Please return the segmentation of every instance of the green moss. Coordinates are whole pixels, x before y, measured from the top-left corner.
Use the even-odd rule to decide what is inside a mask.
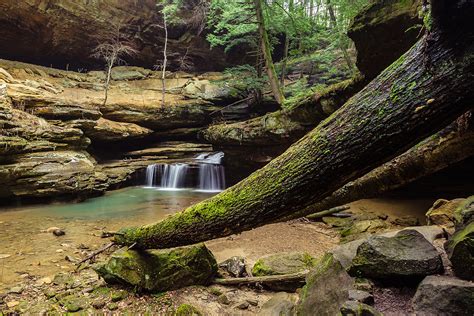
[[[198,309],[193,306],[189,304],[181,304],[177,309],[175,313],[175,316],[198,316],[202,315],[202,314]]]
[[[211,287],[210,289],[209,287],[209,291],[212,295],[216,296],[220,296],[222,293],[223,295],[222,291],[217,288],[213,287]]]
[[[259,259],[255,264],[252,269],[252,275],[257,276],[263,275],[267,275],[271,274],[272,270],[267,266],[264,264],[263,260]]]

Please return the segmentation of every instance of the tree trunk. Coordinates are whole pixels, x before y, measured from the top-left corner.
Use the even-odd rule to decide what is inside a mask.
[[[354,70],[354,66],[352,61],[347,50],[347,49],[344,44],[340,38],[338,38],[337,41],[342,52],[345,60],[350,71],[353,72]],[[333,6],[330,0],[327,0],[327,4],[330,18],[331,24],[338,37],[340,36],[340,33],[338,29],[337,20],[335,15]]]
[[[423,177],[444,169],[468,158],[474,156],[474,129],[471,123],[467,128],[463,127],[465,120],[470,120],[471,112],[468,112],[446,128],[424,140],[406,152],[387,163],[373,170],[362,177],[343,186],[343,187],[321,201],[300,212],[293,214],[287,218],[288,220],[300,217],[310,213],[323,211],[339,205],[366,198],[371,198],[384,193],[401,187]],[[308,218],[312,219],[315,216],[309,215]]]
[[[162,81],[162,107],[166,106],[165,105],[166,85],[166,78],[167,58],[167,54],[168,36],[167,19],[166,14],[164,8],[163,11],[163,24],[165,35],[165,41],[163,50]]]
[[[429,135],[439,130],[472,107],[474,71],[474,46],[471,39],[474,29],[471,24],[474,4],[461,1],[444,1],[443,21],[433,21],[435,25],[443,25],[441,29],[434,29],[342,107],[280,156],[236,185],[213,197],[190,207],[158,223],[137,228],[122,229],[115,237],[115,242],[122,245],[136,244],[138,248],[164,248],[195,243],[244,231],[284,218],[321,200],[345,184],[365,174],[375,167],[395,157]]]
[[[276,73],[270,49],[270,45],[263,15],[262,0],[254,0],[255,9],[257,18],[259,33],[261,40],[262,51],[265,61],[268,76],[272,92],[278,104],[282,105],[285,99]]]

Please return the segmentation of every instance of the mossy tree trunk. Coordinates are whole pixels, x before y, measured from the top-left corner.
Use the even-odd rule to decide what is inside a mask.
[[[426,137],[441,129],[472,107],[474,92],[474,44],[472,40],[474,29],[471,24],[474,11],[472,2],[459,1],[443,1],[444,13],[433,17],[436,26],[404,55],[347,102],[346,104],[276,159],[244,180],[216,196],[192,206],[158,223],[141,227],[123,229],[115,237],[115,242],[124,245],[136,244],[138,248],[164,248],[195,243],[244,231],[284,218],[323,199],[339,188],[405,151]]]
[[[384,193],[404,186],[423,177],[427,176],[474,156],[474,127],[472,123],[472,112],[468,112],[441,131],[429,137],[399,156],[366,174],[362,177],[345,185],[321,201],[300,212],[293,214],[287,218],[288,220],[300,217],[310,213],[320,212],[347,203],[361,199],[374,197]]]

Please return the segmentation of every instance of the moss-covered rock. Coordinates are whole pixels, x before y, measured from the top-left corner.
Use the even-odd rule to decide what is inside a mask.
[[[120,250],[114,253],[106,264],[98,266],[96,270],[104,279],[107,283],[118,283],[149,291],[158,292],[166,291],[180,288],[192,285],[204,285],[209,283],[217,272],[217,264],[213,255],[203,244],[193,246],[164,250],[148,250],[144,251],[128,250]]]
[[[459,230],[446,242],[445,247],[453,267],[455,273],[458,277],[469,280],[474,280],[474,222],[471,223]]]
[[[382,316],[383,314],[378,311],[374,308],[366,304],[355,301],[347,301],[341,308],[341,315],[346,316]]]
[[[401,231],[392,237],[376,236],[370,238],[359,246],[357,250],[357,254],[353,260],[348,272],[352,275],[379,279],[384,279],[415,278],[442,272],[443,268],[441,258],[435,247],[418,232],[415,230],[406,229]]]
[[[260,258],[254,265],[252,269],[252,275],[255,276],[278,275],[290,274],[304,271],[309,269],[313,267],[317,260],[307,253],[301,253],[295,252],[293,253],[280,253],[267,256]]]
[[[452,200],[438,199],[433,205],[426,214],[427,221],[429,225],[437,225],[444,226],[449,228],[454,227],[459,218],[457,219],[459,211],[457,211],[466,201],[466,199],[456,199]]]
[[[416,315],[474,315],[474,283],[447,276],[428,276],[421,282],[413,299],[413,308]]]
[[[300,300],[297,306],[297,315],[337,315],[343,303],[349,299],[349,291],[353,285],[353,281],[339,262],[330,254],[327,254],[319,259],[315,266],[308,275],[306,279],[306,284],[300,295]]]
[[[202,314],[198,309],[193,306],[189,304],[181,304],[177,309],[174,316],[201,316]]]

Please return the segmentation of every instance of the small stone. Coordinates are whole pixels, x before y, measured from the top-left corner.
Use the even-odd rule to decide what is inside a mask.
[[[61,236],[65,235],[65,232],[61,229],[57,227],[51,227],[46,230],[47,233],[51,233],[55,235],[56,236]]]
[[[52,283],[52,279],[49,277],[45,277],[39,280],[41,281],[45,284],[50,284]]]
[[[346,316],[382,316],[382,314],[372,307],[366,304],[354,301],[348,301],[340,308],[341,315]]]
[[[234,277],[243,277],[247,275],[246,270],[245,258],[235,256],[230,258],[219,264],[219,268],[223,269]]]
[[[223,294],[221,290],[217,288],[213,287],[212,286],[209,290],[209,291],[212,295],[219,296],[222,294]]]
[[[118,290],[120,291],[116,291],[112,292],[111,297],[112,302],[117,302],[122,300],[128,297],[128,292],[124,290]]]
[[[100,309],[104,308],[104,307],[106,304],[106,302],[102,300],[97,300],[92,303],[92,306],[96,309]]]
[[[368,279],[364,278],[356,278],[355,287],[356,290],[364,291],[369,293],[373,293],[373,290],[374,286],[373,282]]]
[[[374,299],[373,295],[368,292],[363,291],[359,290],[349,290],[349,300],[352,301],[356,301],[369,305],[373,305],[374,303]]]
[[[71,256],[67,255],[66,255],[64,259],[69,262],[70,262],[74,263],[79,261],[78,260]]]
[[[248,302],[243,302],[239,304],[235,307],[242,310],[248,309],[250,305]]]
[[[62,249],[58,249],[57,248],[56,253],[62,253],[65,251]]]
[[[17,306],[21,303],[18,301],[9,301],[11,302],[7,302],[7,304],[6,304],[8,308],[12,308]]]
[[[8,293],[13,294],[21,294],[23,291],[24,290],[23,287],[19,286],[14,286],[16,287],[11,288]]]
[[[0,254],[0,259],[5,259],[11,257],[11,255],[9,254]]]
[[[48,299],[55,297],[57,294],[54,290],[50,289],[45,289],[47,290],[43,290],[45,291],[43,292]]]
[[[252,299],[248,299],[246,300],[250,305],[254,306],[258,306],[258,300]]]
[[[112,311],[116,310],[118,309],[118,305],[115,303],[109,303],[108,305],[107,303],[107,308]]]
[[[230,300],[228,298],[225,294],[220,294],[218,298],[218,302],[224,305],[228,305],[230,304]]]

